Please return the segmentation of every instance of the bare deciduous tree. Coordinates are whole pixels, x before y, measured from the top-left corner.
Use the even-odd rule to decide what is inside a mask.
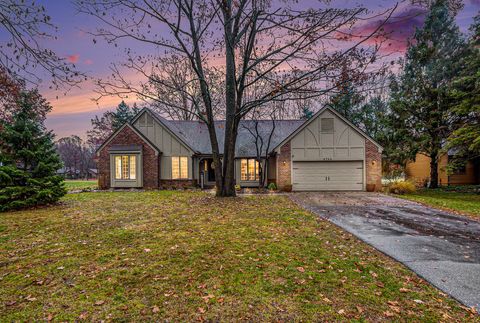
[[[156,110],[162,115],[173,120],[193,120],[197,119],[196,114],[200,111],[205,111],[202,100],[201,91],[198,85],[197,78],[187,58],[182,58],[175,55],[170,57],[159,57],[156,64],[149,75],[145,75],[149,82],[142,86],[142,90],[137,93],[140,98],[148,100],[152,102],[152,108]],[[211,89],[213,110],[215,118],[223,118],[221,106],[224,106],[223,83],[223,73],[217,69],[210,69],[206,73]],[[138,69],[140,73],[144,72],[142,68]]]
[[[65,175],[69,175],[73,178],[80,178],[78,177],[88,178],[90,168],[95,168],[95,164],[93,159],[95,150],[94,147],[85,145],[82,139],[77,136],[73,135],[69,137],[60,138],[56,143],[56,149],[64,165]]]
[[[8,36],[5,40],[0,42],[0,66],[14,78],[19,78],[34,85],[38,85],[42,80],[40,73],[44,73],[46,77],[50,78],[52,82],[52,87],[57,89],[63,87],[76,85],[84,79],[85,75],[76,70],[75,66],[69,63],[64,59],[56,55],[52,50],[45,48],[41,45],[42,40],[49,39],[55,39],[54,34],[57,28],[52,24],[50,16],[46,12],[44,7],[35,3],[35,1],[28,1],[2,0],[0,3],[0,31],[4,31]]]
[[[359,7],[344,9],[331,8],[319,1],[318,8],[305,9],[298,1],[236,0],[116,0],[77,0],[78,11],[97,17],[106,26],[92,33],[116,45],[126,37],[151,46],[156,53],[163,51],[165,56],[177,55],[186,58],[194,72],[194,81],[200,92],[203,104],[196,106],[195,117],[207,123],[215,168],[217,196],[235,196],[234,169],[235,147],[240,120],[252,110],[273,102],[291,101],[300,95],[305,99],[318,97],[326,94],[333,88],[329,85],[337,76],[336,67],[346,58],[356,60],[358,69],[364,71],[374,60],[378,47],[366,48],[366,41],[382,31],[383,23],[367,35],[358,36],[334,50],[339,38],[355,25],[368,19],[366,9]],[[222,66],[225,100],[223,109],[226,121],[224,147],[221,152],[214,124],[215,112],[212,83],[208,72],[218,65]],[[118,66],[112,66],[112,79],[99,80],[100,95],[126,95],[143,91],[124,78]],[[133,49],[129,48],[129,65],[142,70],[144,75],[150,75],[151,68],[157,64],[146,56],[133,54]],[[384,21],[388,20],[395,8],[384,12]],[[256,87],[254,96],[248,94],[252,87]]]

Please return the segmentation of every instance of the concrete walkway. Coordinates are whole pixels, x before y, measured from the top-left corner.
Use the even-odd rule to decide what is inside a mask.
[[[327,219],[405,265],[441,290],[458,300],[466,306],[480,308],[480,222],[446,212],[424,206],[417,203],[403,200],[381,194],[360,192],[329,192],[319,193],[292,193],[290,196],[293,201],[322,217]]]

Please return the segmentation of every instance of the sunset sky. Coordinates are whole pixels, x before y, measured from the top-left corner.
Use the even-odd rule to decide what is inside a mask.
[[[52,17],[52,22],[58,26],[58,40],[45,43],[46,47],[52,48],[57,54],[76,64],[77,68],[94,78],[100,78],[108,76],[110,63],[123,61],[124,56],[122,47],[116,48],[100,40],[94,45],[93,37],[86,32],[94,30],[98,25],[98,21],[92,17],[77,13],[72,3],[67,0],[43,0],[38,2],[45,6],[48,14]],[[100,114],[107,109],[111,109],[119,103],[120,99],[116,97],[104,98],[98,105],[91,100],[96,95],[91,81],[87,81],[78,88],[74,88],[64,95],[61,91],[50,91],[46,85],[41,87],[42,94],[48,98],[54,108],[47,118],[47,126],[57,134],[57,138],[74,134],[84,137],[86,131],[90,126],[90,119],[96,114]],[[391,53],[389,59],[396,58],[404,52],[407,38],[411,35],[415,27],[422,25],[423,19],[419,9],[406,3],[401,3],[391,23],[385,28],[392,33],[391,45],[387,48]],[[384,10],[395,5],[396,1],[386,0],[368,1],[332,1],[335,6],[343,7],[363,5],[370,9],[372,13]],[[458,16],[458,23],[461,29],[465,32],[480,8],[480,0],[466,0],[464,9]],[[367,31],[375,27],[376,22],[372,21],[364,24],[361,28]],[[316,5],[314,0],[299,2],[306,7]],[[148,52],[149,48],[135,48],[141,51]],[[0,32],[0,41],[4,38]],[[128,77],[136,78],[135,74]]]

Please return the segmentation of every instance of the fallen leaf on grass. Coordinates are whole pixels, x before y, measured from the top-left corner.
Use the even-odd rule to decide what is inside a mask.
[[[416,299],[415,298],[414,302],[419,304],[423,304],[424,302],[422,300]]]
[[[356,306],[357,311],[361,314],[362,312],[363,314],[363,308],[359,306]]]
[[[154,313],[158,313],[160,310],[158,306],[154,306],[152,309],[153,314]]]
[[[26,300],[31,302],[36,301],[36,298],[31,296],[32,295],[28,295],[26,298]]]
[[[399,291],[403,293],[406,293],[410,291],[409,289],[405,288],[400,288]]]
[[[151,252],[151,249],[147,248],[145,248],[144,251],[148,253],[149,252]]]
[[[215,297],[213,294],[209,294],[205,296],[202,296],[202,298],[207,304],[209,300]]]
[[[387,317],[393,317],[396,315],[394,313],[387,311],[386,310],[383,314]]]
[[[99,306],[104,304],[106,302],[103,300],[98,300],[100,301],[96,301],[94,304],[94,305]]]
[[[8,306],[12,306],[16,304],[16,302],[14,299],[13,301],[9,301],[5,303],[7,307]]]
[[[337,313],[341,315],[345,314],[345,310],[344,309],[340,309]]]
[[[323,300],[324,301],[327,303],[329,303],[329,304],[333,302],[329,299],[330,298],[324,297]]]
[[[204,314],[206,311],[204,308],[200,307],[197,309],[199,313]]]
[[[305,272],[305,269],[302,267],[298,267],[296,268],[299,272],[303,272],[301,273]]]

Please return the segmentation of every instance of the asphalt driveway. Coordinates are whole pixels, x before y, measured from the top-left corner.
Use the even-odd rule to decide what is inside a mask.
[[[381,194],[360,192],[326,192],[324,193],[294,193],[290,195],[293,200],[302,206],[327,219],[388,255],[404,264],[426,280],[466,305],[480,308],[480,222],[421,205],[417,203],[403,200]]]

